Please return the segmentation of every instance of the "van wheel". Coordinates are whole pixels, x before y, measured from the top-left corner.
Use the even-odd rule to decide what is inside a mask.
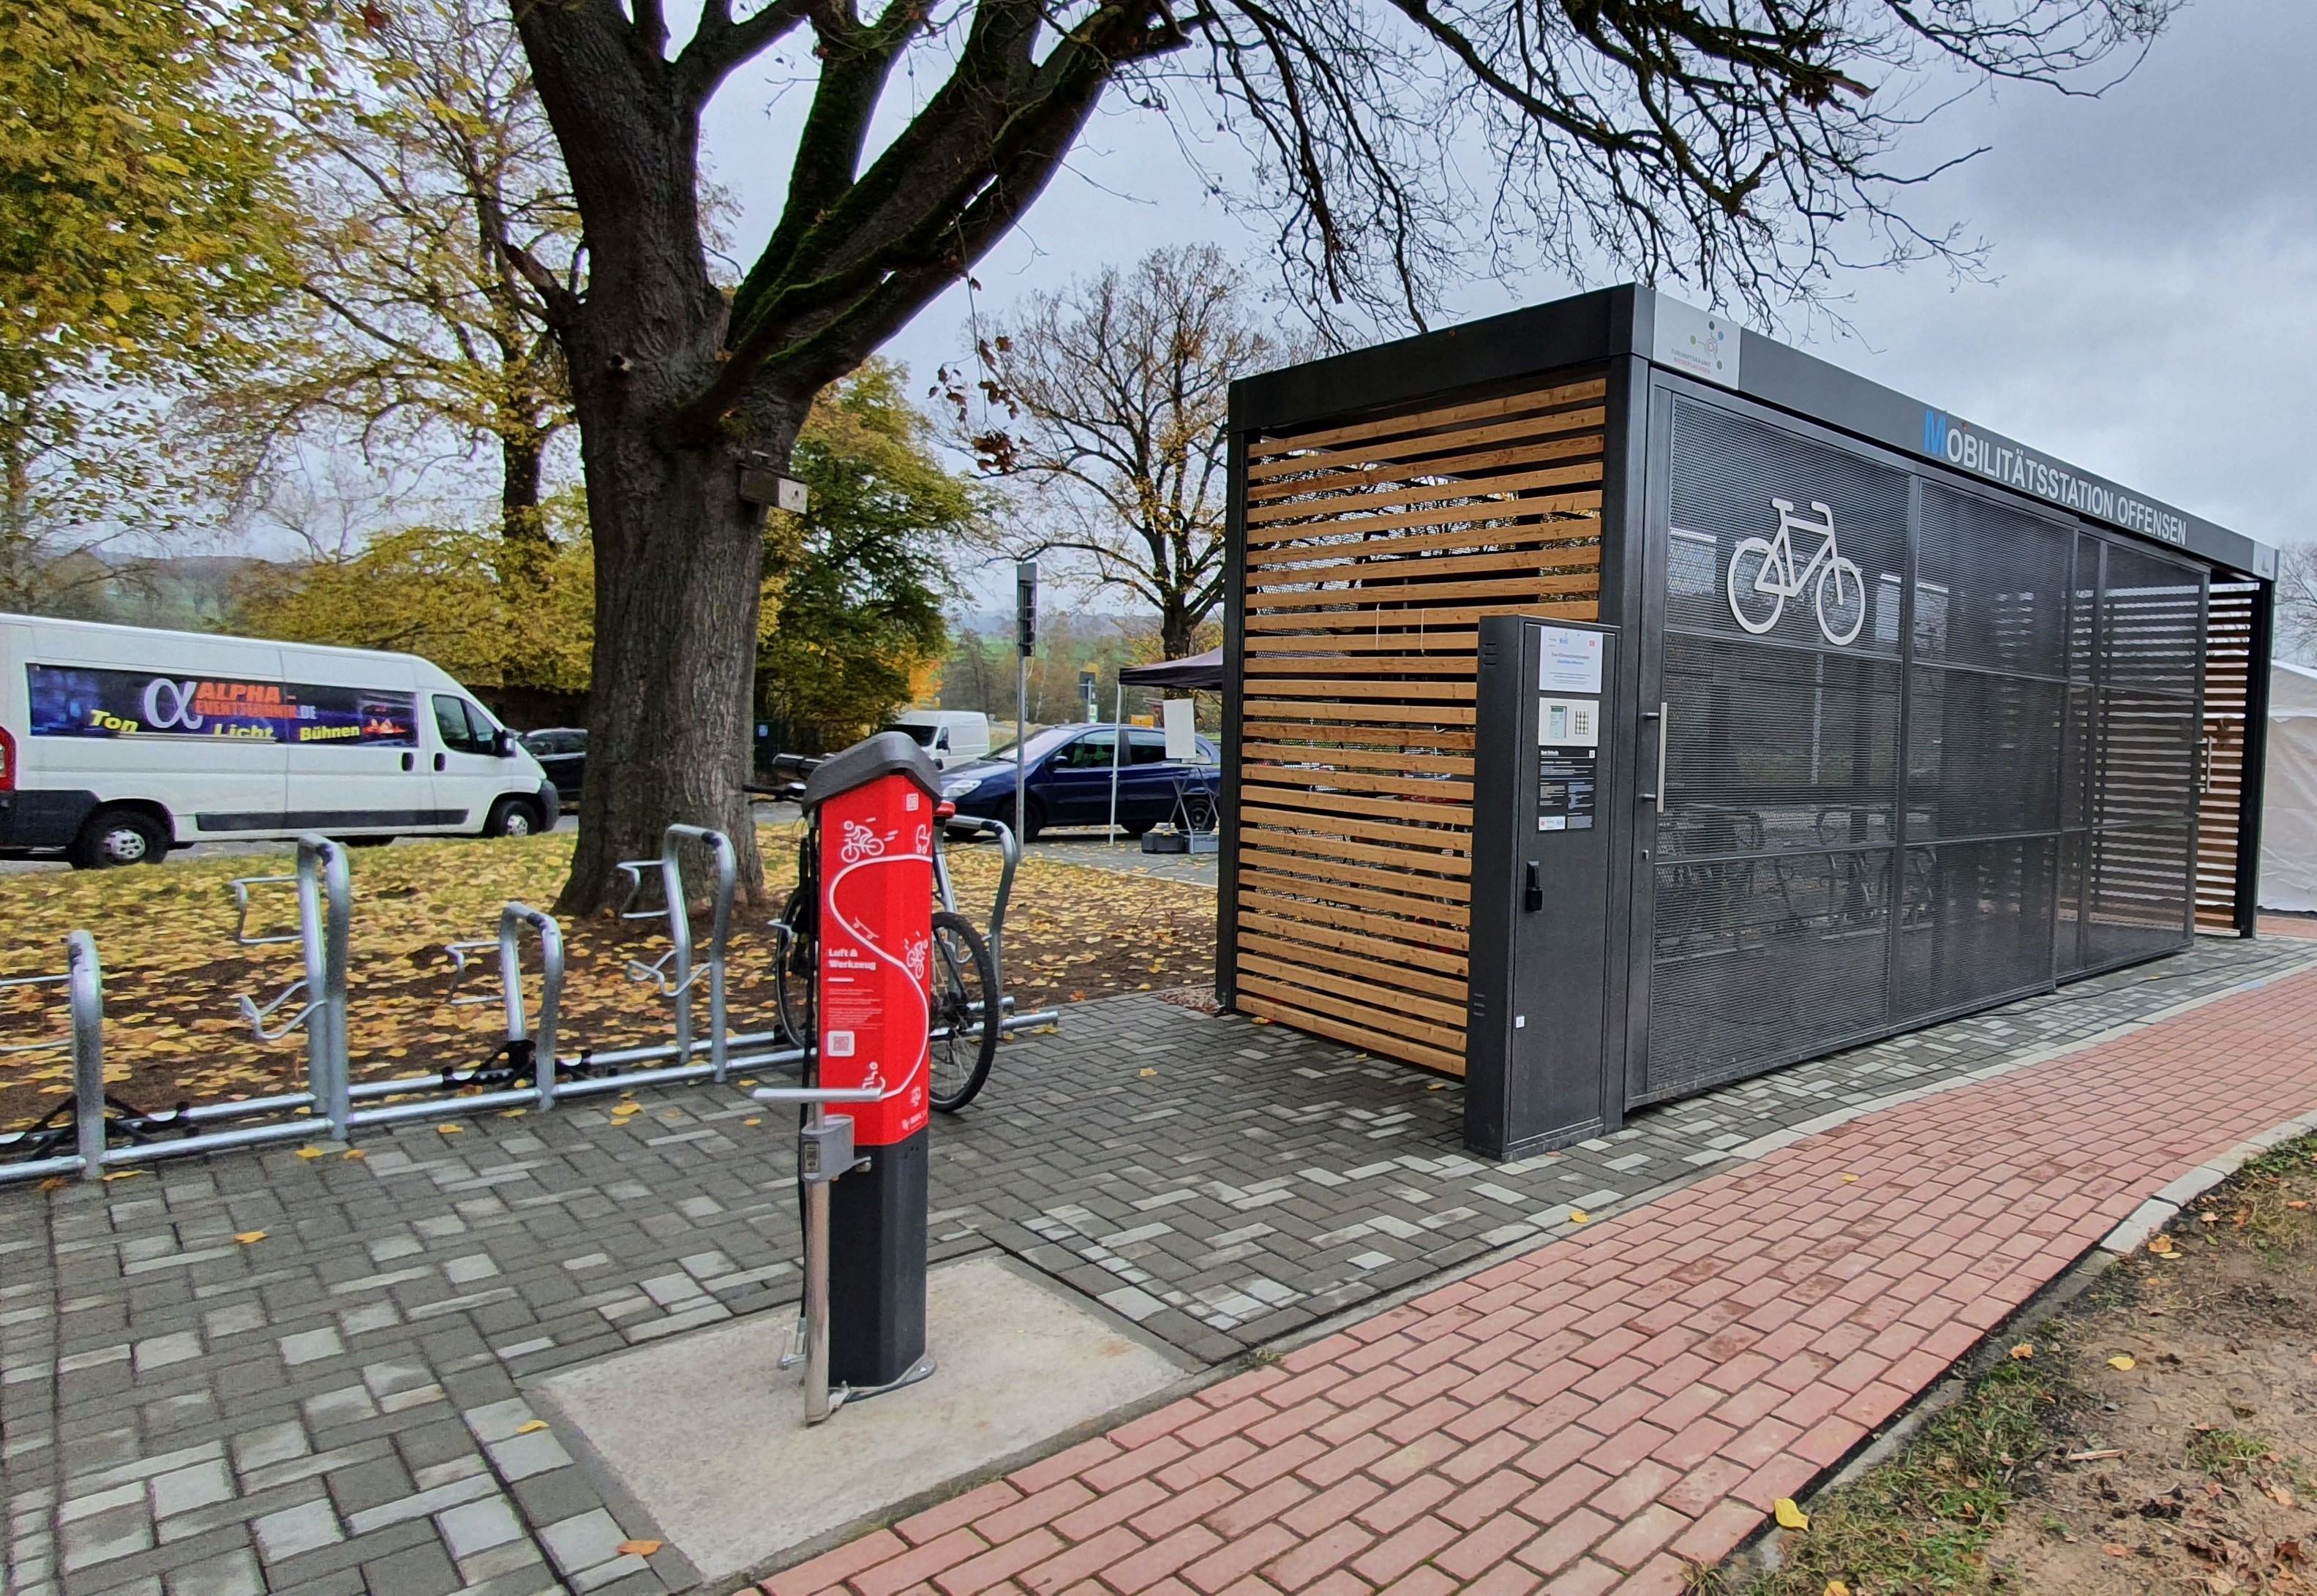
[[[68,861],[75,869],[88,869],[159,862],[166,856],[170,841],[159,824],[141,811],[122,807],[99,809],[85,824],[66,854]]]
[[[541,829],[541,816],[532,804],[524,799],[506,798],[498,800],[490,810],[483,829],[485,836],[524,837],[536,834]]]

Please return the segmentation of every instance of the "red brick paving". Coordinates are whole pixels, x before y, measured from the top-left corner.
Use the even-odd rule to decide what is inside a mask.
[[[1171,1596],[1365,1596],[1366,1592],[1679,1592],[1685,1558],[1714,1562],[1758,1529],[1776,1498],[1802,1491],[2172,1178],[2317,1105],[2317,972],[2222,1000],[2097,1048],[1865,1116],[1401,1306],[773,1578],[773,1596],[919,1590]]]

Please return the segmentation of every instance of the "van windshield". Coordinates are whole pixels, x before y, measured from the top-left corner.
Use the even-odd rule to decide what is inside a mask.
[[[896,725],[890,728],[909,736],[914,742],[922,746],[931,746],[940,728],[932,726],[903,723]]]

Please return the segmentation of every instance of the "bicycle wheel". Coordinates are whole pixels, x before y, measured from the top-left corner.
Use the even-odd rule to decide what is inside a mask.
[[[776,961],[775,994],[779,1023],[793,1046],[809,1047],[813,1043],[814,950],[810,919],[813,902],[801,886],[790,893],[778,923],[790,931]]]
[[[932,991],[929,994],[929,1099],[932,1108],[954,1114],[971,1101],[985,1083],[995,1057],[1000,1030],[995,973],[988,946],[979,932],[962,916],[944,909],[932,914]]]
[[[1756,585],[1769,573],[1773,547],[1769,540],[1756,536],[1740,540],[1733,548],[1725,583],[1731,612],[1740,626],[1749,633],[1761,634],[1770,631],[1781,618],[1785,599],[1785,593],[1775,588],[1766,589]]]
[[[1853,562],[1838,557],[1830,560],[1816,584],[1814,601],[1821,634],[1833,645],[1845,646],[1856,638],[1863,628],[1867,611],[1865,589],[1862,570]]]

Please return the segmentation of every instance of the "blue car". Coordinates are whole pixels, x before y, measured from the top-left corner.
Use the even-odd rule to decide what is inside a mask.
[[[1055,727],[1033,735],[1024,751],[1027,799],[1022,828],[1029,841],[1049,827],[1102,826],[1109,821],[1114,761],[1117,771],[1117,818],[1122,828],[1134,836],[1174,818],[1178,794],[1195,802],[1202,795],[1211,812],[1220,789],[1220,756],[1213,744],[1200,736],[1197,762],[1167,761],[1164,734],[1158,729],[1096,724]],[[961,816],[992,818],[1014,825],[1016,767],[1010,746],[984,760],[945,772],[942,790]],[[1122,760],[1116,740],[1123,732],[1127,738]]]

